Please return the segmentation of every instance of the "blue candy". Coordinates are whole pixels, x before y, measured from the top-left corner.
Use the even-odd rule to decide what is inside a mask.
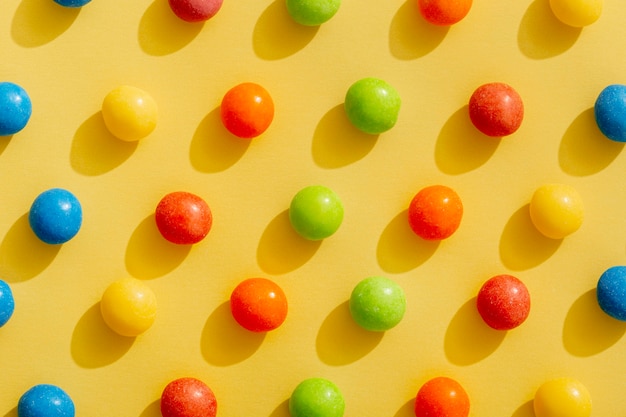
[[[50,244],[58,244],[67,242],[75,236],[80,229],[82,222],[82,209],[79,201],[72,193],[66,190],[58,188],[53,188],[42,193],[36,198],[31,207],[29,214],[29,221],[31,228],[37,237],[44,242]]]
[[[30,119],[32,112],[32,104],[28,95],[24,89],[18,85],[10,82],[0,82],[0,136],[6,136],[14,134],[18,132],[24,128]]]
[[[597,299],[600,307],[605,313],[614,318],[622,321],[626,321],[626,266],[617,266],[607,269],[601,276],[597,285]]]
[[[90,2],[92,0],[54,0],[56,3],[62,6],[67,7],[73,7],[71,8],[81,7],[86,4]]]
[[[67,393],[57,386],[48,384],[42,384],[34,386],[24,393],[19,400],[17,410],[18,417],[75,417],[75,407],[73,401]]]
[[[15,305],[14,298],[10,286],[4,281],[0,280],[0,327],[4,326],[8,321],[11,317],[14,311]]]
[[[600,130],[605,136],[614,141],[621,142],[626,142],[626,85],[615,84],[609,86],[602,90],[595,103],[594,109],[596,122]]]

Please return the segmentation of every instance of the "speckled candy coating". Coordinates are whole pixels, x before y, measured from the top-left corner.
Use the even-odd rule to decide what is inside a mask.
[[[20,398],[18,403],[17,412],[18,417],[75,417],[75,407],[71,398],[64,390],[57,386],[49,384],[40,384],[34,386],[25,392]]]
[[[143,333],[151,327],[155,321],[157,306],[156,296],[152,290],[143,282],[135,278],[124,278],[110,284],[103,293],[100,304],[100,310],[104,321],[112,330],[120,335],[128,337],[134,337]]]
[[[596,122],[601,132],[608,138],[614,141],[621,142],[626,142],[626,85],[616,84],[607,86],[603,89],[597,98],[594,107],[594,113]]]
[[[210,208],[206,202],[200,197],[191,193],[182,191],[178,191],[167,194],[163,197],[158,204],[155,211],[155,219],[157,227],[160,232],[165,239],[176,244],[194,244],[199,242],[204,239],[211,229],[213,220]]]
[[[294,390],[289,400],[289,410],[291,417],[342,417],[345,409],[345,402],[342,394],[338,387],[332,382],[323,378],[310,378],[301,382]]]
[[[598,280],[596,292],[598,304],[605,313],[618,320],[626,321],[626,266],[614,266],[605,271]]]
[[[185,21],[192,23],[205,21],[213,17],[221,8],[223,0],[169,0],[169,6],[176,16]]]
[[[68,7],[72,8],[81,7],[85,5],[91,1],[92,0],[54,0],[56,3],[64,7]]]
[[[286,0],[286,4],[288,12],[295,21],[303,25],[310,26],[317,26],[330,20],[337,12],[341,4],[341,0]]]
[[[462,20],[470,11],[472,4],[472,0],[418,0],[418,7],[424,19],[433,24],[443,26],[448,26],[456,23]]]
[[[70,192],[64,189],[58,188],[54,188],[43,192],[35,199],[31,206],[28,217],[30,226],[37,237],[44,242],[50,244],[59,244],[67,242],[75,236],[81,228],[82,222],[82,208],[78,199]]]
[[[415,417],[466,417],[469,415],[470,405],[469,397],[464,389],[456,380],[446,377],[436,377],[424,383],[417,393],[414,407]]]
[[[195,378],[185,377],[171,381],[163,390],[160,401],[160,408],[162,417],[215,417],[217,413],[217,400],[212,390],[203,382]]]
[[[346,94],[344,103],[344,107],[348,118],[355,127],[364,132],[370,134],[379,134],[389,130],[396,124],[398,118],[401,105],[401,99],[399,94],[396,89],[386,82],[377,78],[369,77],[357,81],[351,85]]]
[[[399,324],[405,314],[406,308],[406,300],[403,288],[395,282],[385,277],[369,277],[358,283],[353,290],[349,302],[349,308],[352,316],[356,323],[365,329],[371,331],[387,331]]]
[[[534,193],[531,199],[529,206],[531,220],[540,233],[549,238],[554,239],[561,239],[573,233],[579,229],[584,219],[584,208],[581,197],[573,187],[563,184],[546,184],[539,187]]]
[[[25,90],[20,86],[14,83],[8,82],[0,82],[0,136],[5,136],[12,135],[22,130],[27,124],[30,119],[32,112],[32,104],[29,96]]]
[[[603,0],[550,0],[550,6],[554,14],[561,22],[573,27],[583,27],[591,24],[598,20],[601,15],[603,7]]]
[[[523,282],[514,276],[508,275],[499,275],[491,278],[485,282],[479,291],[477,298],[477,308],[480,315],[487,325],[497,330],[510,330],[522,324],[527,318],[529,314],[531,304],[529,291]]]
[[[244,82],[228,90],[221,101],[220,110],[220,114],[222,122],[226,129],[239,138],[248,139],[254,138],[260,135],[266,131],[272,123],[275,109],[273,101],[270,94],[265,88],[258,84],[250,82]]]
[[[522,100],[519,94],[510,85],[503,83],[496,82],[482,85],[475,90],[470,98],[469,105],[469,115],[472,122],[477,129],[486,135],[492,137],[501,137],[510,135],[517,131],[521,125],[524,115],[524,108]]]
[[[447,186],[439,185],[432,185],[424,188],[417,193],[412,200],[408,209],[408,221],[411,228],[417,235],[426,240],[441,240],[449,237],[459,228],[463,213],[463,207],[461,199],[456,192]]]
[[[250,278],[238,284],[231,294],[230,301],[230,307],[233,317],[240,325],[248,330],[255,332],[265,332],[273,330],[277,328],[285,321],[288,310],[288,304],[286,296],[282,289],[274,282],[268,279],[262,278]]]
[[[8,283],[0,279],[0,327],[4,326],[9,320],[12,316],[14,312],[15,307],[15,303],[13,295],[11,288]]]
[[[320,240],[328,237],[334,234],[339,228],[343,220],[344,212],[342,202],[336,193],[327,187],[319,185],[305,187],[294,196],[291,202],[289,210],[289,219],[295,231],[303,237],[309,240]]]
[[[102,114],[104,122],[107,128],[113,135],[119,139],[130,142],[139,140],[149,135],[156,127],[158,115],[158,108],[154,99],[146,92],[138,88],[131,86],[124,85],[114,89],[107,94],[103,100],[102,107]]]
[[[538,389],[535,394],[533,402],[535,417],[590,417],[592,409],[592,402],[590,394],[586,388],[580,381],[570,378],[557,378],[543,383]]]

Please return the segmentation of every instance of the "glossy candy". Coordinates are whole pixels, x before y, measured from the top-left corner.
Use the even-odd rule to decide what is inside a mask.
[[[417,235],[426,240],[441,240],[449,237],[459,228],[463,213],[463,206],[460,198],[456,192],[447,186],[439,185],[433,185],[420,190],[414,197],[411,202],[408,209],[408,221],[411,228]]]
[[[266,131],[269,127],[273,120],[274,114],[274,103],[268,91],[260,85],[250,82],[246,82],[238,85],[229,90],[223,97],[220,108],[222,122],[226,129],[236,136],[242,138],[249,139],[257,137]]]
[[[134,278],[125,278],[114,282],[107,287],[102,296],[100,304],[100,308],[102,316],[105,322],[112,330],[120,335],[128,337],[134,337],[139,335],[149,329],[153,324],[155,320],[157,307],[157,303],[155,294],[146,284],[139,280]]]
[[[477,308],[480,315],[487,325],[497,330],[510,330],[522,324],[528,317],[530,310],[530,295],[527,288],[524,283],[515,277],[508,275],[499,275],[491,278],[485,282],[479,291],[477,298]]]
[[[462,20],[469,12],[472,5],[472,0],[418,0],[418,7],[424,19],[431,23],[436,25],[447,26],[452,25]]]
[[[289,400],[289,412],[291,417],[342,417],[345,410],[345,402],[342,394],[338,387],[332,382],[323,378],[310,378],[301,382],[294,390]]]
[[[341,4],[341,0],[286,0],[286,4],[288,12],[295,21],[303,25],[310,26],[317,26],[330,20],[337,12]]]
[[[40,384],[32,387],[28,390],[20,397],[17,408],[17,417],[75,417],[75,407],[71,398],[64,390],[57,386],[49,384]]]
[[[470,98],[469,105],[469,115],[472,122],[476,128],[486,135],[492,137],[501,137],[513,134],[521,125],[524,115],[524,108],[522,100],[519,94],[508,84],[495,82],[482,85],[476,89]]]
[[[549,238],[556,239],[561,239],[573,233],[579,229],[582,224],[584,217],[584,209],[581,197],[573,187],[561,184],[548,184],[540,187],[535,191],[531,199],[529,208],[531,220],[537,229],[544,235]]]
[[[358,283],[353,290],[349,302],[349,306],[350,312],[355,322],[366,330],[375,331],[386,331],[396,326],[402,319],[406,310],[406,301],[404,291],[396,282],[384,277],[369,277]]]
[[[554,14],[559,20],[567,25],[574,27],[583,27],[591,24],[598,20],[601,15],[603,7],[603,0],[550,0],[550,6]]]
[[[4,281],[0,279],[0,327],[4,326],[9,320],[12,316],[14,312],[15,307],[15,303],[12,291],[10,286]]]
[[[12,135],[22,130],[27,124],[30,119],[32,112],[32,104],[29,96],[25,90],[19,85],[9,82],[0,82],[0,136],[5,136]]]
[[[456,381],[447,377],[435,377],[424,384],[418,391],[415,402],[414,410],[416,417],[466,417],[469,415],[470,403],[468,395],[461,385]]]
[[[171,381],[163,390],[160,400],[160,408],[162,417],[215,417],[217,413],[217,400],[212,390],[203,382],[195,378],[185,377]]]
[[[590,394],[584,385],[579,381],[569,378],[558,378],[543,383],[536,392],[534,397],[533,406],[536,417],[588,417],[591,415],[592,403]]]
[[[56,3],[62,6],[72,8],[82,7],[83,6],[90,2],[92,0],[54,0]]]
[[[602,90],[595,102],[594,109],[595,120],[601,132],[608,138],[614,141],[621,142],[626,142],[626,85],[616,84],[608,86]]]
[[[265,332],[273,330],[277,328],[285,321],[288,310],[288,304],[286,296],[282,289],[274,282],[268,279],[262,278],[250,278],[238,284],[231,294],[230,301],[230,308],[234,319],[243,327],[248,330],[255,332]]]
[[[154,99],[146,92],[138,88],[124,85],[117,88],[108,93],[105,97],[102,104],[102,115],[106,126],[113,136],[125,141],[137,141],[149,135],[155,128],[157,123],[158,111],[157,105]]]
[[[82,208],[80,203],[76,197],[70,192],[64,189],[58,188],[54,188],[43,192],[35,199],[31,206],[28,217],[30,226],[37,237],[44,242],[50,244],[59,244],[67,242],[75,236],[81,228],[82,222]]]
[[[291,202],[289,210],[289,218],[292,225],[296,232],[306,239],[313,240],[320,240],[329,237],[337,231],[343,220],[344,211],[342,203],[338,196],[332,190],[323,186],[317,185],[306,187],[298,192],[294,197]]]
[[[401,99],[399,94],[396,89],[386,82],[380,79],[371,77],[359,80],[350,86],[345,96],[344,107],[348,118],[355,127],[366,133],[376,135],[389,130],[396,124],[401,106]]]
[[[170,193],[164,196],[157,205],[155,212],[155,219],[157,227],[164,238],[169,241],[176,244],[194,244],[199,242],[206,237],[210,230],[212,225],[212,213],[207,203],[200,197],[191,193],[181,191]]]
[[[626,266],[615,266],[606,270],[601,276],[598,281],[596,291],[597,300],[599,305],[604,312],[617,320],[626,321]]]
[[[171,9],[178,18],[191,23],[199,22],[203,22],[213,17],[221,8],[223,0],[168,0]]]

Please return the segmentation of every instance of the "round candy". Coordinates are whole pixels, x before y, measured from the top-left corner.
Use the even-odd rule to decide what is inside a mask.
[[[112,283],[107,288],[102,296],[100,306],[102,316],[106,324],[115,332],[122,336],[133,337],[137,336],[149,329],[153,324],[155,320],[157,305],[156,297],[152,290],[140,280],[133,278],[125,278]]]
[[[487,325],[497,330],[509,330],[519,326],[527,319],[530,311],[530,295],[524,283],[515,277],[508,275],[499,275],[491,278],[485,282],[479,291],[477,298],[477,308],[480,315]]]
[[[584,209],[581,197],[573,187],[561,184],[548,184],[540,187],[534,192],[529,206],[531,219],[536,228],[544,235],[549,238],[556,239],[561,239],[578,230],[582,224],[584,216]]]
[[[487,136],[496,137],[501,137],[509,135],[517,131],[522,122],[524,114],[524,108],[522,100],[518,93],[509,85],[502,83],[489,83],[481,86],[476,89],[470,98],[469,105],[469,115],[471,120],[475,127]]]
[[[472,5],[472,0],[418,0],[418,5],[420,12],[426,21],[436,25],[448,26],[456,23],[463,19],[468,13]]]
[[[179,191],[170,193],[163,197],[158,204],[155,211],[155,217],[157,228],[165,239],[176,244],[192,244],[200,242],[210,231],[212,224],[212,213],[208,205],[203,199],[196,195],[186,192]]]
[[[125,141],[136,141],[149,135],[156,128],[158,112],[157,105],[153,98],[146,92],[138,88],[130,86],[120,86],[107,94],[103,100],[102,109],[102,115],[106,126],[113,136]]]
[[[14,134],[22,130],[27,125],[32,113],[32,103],[26,91],[18,85],[10,82],[0,82],[0,136],[6,136]]]
[[[295,389],[290,397],[288,406],[291,417],[342,417],[345,409],[345,402],[342,393],[336,385],[327,379],[321,378],[310,378],[301,382]]]
[[[320,240],[329,237],[337,231],[341,224],[343,219],[344,211],[342,203],[338,196],[331,190],[326,187],[317,185],[315,186],[309,186],[299,191],[294,197],[291,202],[289,210],[289,218],[292,225],[296,232],[306,239],[313,240]]]
[[[211,389],[203,382],[197,379],[189,377],[172,380],[165,388],[162,393],[160,401],[160,408],[162,417],[215,417],[217,413],[217,401],[215,396]]]
[[[258,84],[247,82],[238,85],[229,90],[222,99],[220,110],[222,123],[232,134],[240,138],[250,139],[259,136],[269,128],[274,116],[274,103],[268,91]]]
[[[185,21],[193,23],[194,22],[203,22],[213,17],[221,8],[223,0],[168,0],[170,7],[176,16]]]
[[[605,313],[614,318],[622,321],[626,321],[626,266],[615,266],[606,270],[601,276],[597,284],[596,292],[598,304]]]
[[[449,237],[459,228],[463,213],[463,206],[460,198],[456,192],[447,186],[439,185],[433,185],[423,189],[416,194],[409,205],[408,214],[408,219],[410,227],[417,235],[426,240],[441,240]]]
[[[591,397],[585,386],[580,382],[574,379],[568,378],[559,378],[545,382],[539,387],[534,396],[533,406],[536,417],[590,417],[592,406]]]
[[[73,7],[71,8],[81,7],[90,2],[92,0],[54,0],[56,3],[62,6],[67,7]]]
[[[561,22],[574,27],[583,27],[591,24],[598,20],[602,12],[603,6],[603,0],[550,0],[550,6],[554,14]]]
[[[295,21],[303,25],[310,26],[317,26],[330,20],[337,12],[341,4],[341,0],[286,0],[286,4],[288,12]]]
[[[21,396],[18,403],[17,412],[18,417],[75,417],[75,407],[73,402],[69,395],[63,390],[55,385],[45,384],[40,384],[32,387]]]
[[[235,320],[243,327],[248,330],[255,332],[265,332],[276,329],[285,321],[288,310],[288,304],[287,299],[282,289],[275,283],[269,279],[261,278],[253,278],[242,281],[233,291],[230,298],[230,309]]]
[[[31,206],[28,217],[30,226],[37,237],[44,242],[50,244],[59,244],[67,242],[75,236],[81,228],[82,222],[82,210],[81,205],[77,198],[70,192],[64,189],[54,188],[43,192],[35,199]]]
[[[396,124],[401,106],[401,99],[399,94],[396,89],[383,80],[371,77],[362,79],[354,83],[348,90],[345,97],[344,107],[348,118],[355,127],[366,133],[376,135],[384,132],[390,129]]]
[[[601,132],[608,138],[614,141],[621,142],[626,142],[626,85],[614,84],[603,89],[596,100],[594,107],[595,120]]]
[[[0,328],[6,324],[13,314],[15,306],[14,298],[10,286],[4,281],[0,279]]]
[[[447,377],[436,377],[426,382],[419,390],[416,397],[414,410],[416,417],[466,417],[469,415],[470,405],[469,397],[461,385],[456,381]]]
[[[366,330],[375,331],[386,331],[396,326],[402,319],[406,310],[406,301],[404,291],[396,282],[384,277],[369,277],[358,283],[353,290],[349,302],[349,306],[350,312],[355,322]]]

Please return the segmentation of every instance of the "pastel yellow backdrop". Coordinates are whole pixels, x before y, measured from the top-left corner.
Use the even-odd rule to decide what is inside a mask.
[[[282,0],[226,0],[219,14],[203,25],[183,23],[170,12],[166,0],[94,0],[80,10],[63,9],[49,0],[3,0],[0,6],[0,79],[22,84],[33,100],[33,118],[23,131],[0,141],[0,172],[3,200],[0,222],[0,276],[12,285],[17,305],[13,319],[0,330],[0,416],[15,417],[17,400],[26,389],[41,382],[59,385],[71,395],[81,416],[159,417],[159,395],[168,381],[185,375],[202,379],[216,392],[221,417],[250,416],[286,417],[288,396],[300,380],[314,376],[332,379],[345,394],[347,416],[411,417],[413,399],[420,386],[431,377],[445,375],[457,379],[471,395],[472,416],[531,417],[533,392],[547,379],[564,376],[580,379],[592,393],[595,417],[626,414],[625,373],[626,325],[603,315],[595,301],[595,284],[605,268],[626,262],[624,147],[603,137],[594,124],[592,106],[602,87],[626,81],[626,8],[619,0],[607,0],[600,20],[583,30],[565,26],[552,17],[547,0],[495,1],[476,0],[467,18],[449,29],[428,26],[420,17],[413,0],[345,0],[335,18],[318,28],[301,27],[290,20]],[[105,328],[97,304],[108,283],[129,275],[146,281],[159,298],[158,318],[151,330],[133,340],[120,337]],[[291,306],[284,326],[264,336],[240,330],[229,315],[227,300],[236,283],[251,276],[270,277],[284,288]],[[377,138],[361,134],[349,125],[341,105],[349,84],[367,75],[383,78],[398,89],[404,101],[397,126]],[[405,289],[409,307],[402,323],[384,334],[366,333],[351,321],[346,302],[355,283],[372,274],[394,278]],[[118,141],[106,132],[99,110],[105,94],[122,83],[146,89],[158,102],[160,115],[156,131],[135,145]],[[409,201],[422,187],[438,183],[453,187],[464,201],[465,215],[458,233],[439,244],[425,243],[410,232],[405,219]],[[174,246],[162,240],[154,225],[154,209],[161,196],[180,189],[205,197],[214,212],[214,228],[205,240],[191,248]],[[467,102],[475,87],[494,80],[512,84],[524,99],[527,115],[518,133],[500,140],[485,138],[474,129],[467,117]],[[527,205],[535,188],[550,181],[574,185],[585,201],[586,219],[579,232],[558,242],[541,237],[530,222]],[[220,125],[218,105],[225,91],[244,80],[260,83],[270,91],[277,107],[274,121],[267,133],[251,141],[235,139]],[[335,235],[318,244],[301,240],[290,228],[286,211],[295,192],[312,183],[326,185],[338,193],[346,206],[344,223]],[[528,285],[532,299],[531,315],[521,327],[504,334],[484,326],[474,307],[475,294],[486,279],[501,272],[516,275]],[[76,237],[60,247],[41,244],[29,229],[26,216],[34,197],[52,186],[74,191],[84,207],[84,226]]]

